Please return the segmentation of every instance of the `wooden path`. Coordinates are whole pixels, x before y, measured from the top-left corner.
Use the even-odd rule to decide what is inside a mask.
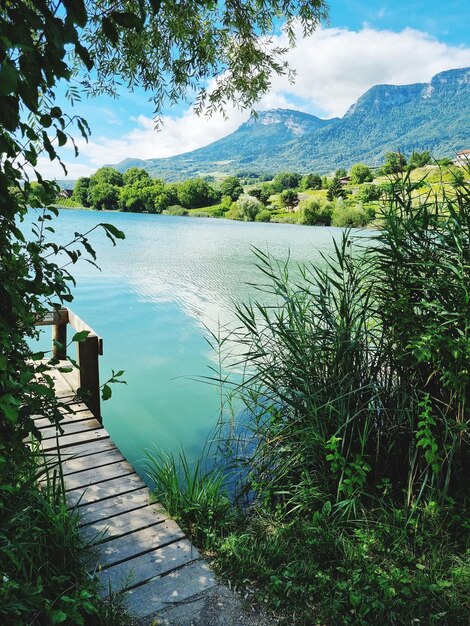
[[[119,451],[106,431],[84,404],[76,403],[74,393],[60,373],[54,372],[56,394],[61,401],[69,405],[74,412],[65,415],[61,425],[64,432],[60,434],[47,418],[36,417],[35,421],[42,433],[42,448],[50,467],[59,454],[62,458],[67,501],[70,509],[78,511],[81,537],[90,547],[90,571],[95,572],[102,584],[103,594],[122,591],[125,604],[131,613],[138,617],[146,617],[173,604],[183,602],[202,593],[216,584],[213,573],[197,551],[160,504],[151,504],[149,489]]]

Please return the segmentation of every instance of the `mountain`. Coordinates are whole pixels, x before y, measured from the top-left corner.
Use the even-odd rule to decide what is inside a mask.
[[[329,172],[339,167],[348,167],[357,162],[365,162],[371,165],[380,165],[386,152],[400,150],[406,154],[414,150],[430,150],[435,157],[452,156],[456,151],[470,148],[470,67],[438,73],[430,82],[407,85],[376,85],[363,94],[343,117],[326,120],[298,111],[280,109],[263,112],[251,117],[233,133],[202,148],[173,157],[147,160],[127,159],[115,166],[122,172],[134,165],[145,168],[151,175],[169,180],[175,180],[194,176],[245,171],[275,173],[282,170]]]

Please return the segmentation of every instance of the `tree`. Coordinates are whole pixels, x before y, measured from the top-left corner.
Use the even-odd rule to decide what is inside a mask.
[[[399,152],[390,152],[386,153],[384,160],[384,164],[381,169],[383,174],[394,174],[402,172],[407,162],[405,157],[402,153],[398,151]]]
[[[123,186],[124,182],[122,173],[116,169],[111,167],[106,166],[98,169],[90,178],[90,188],[97,184],[104,183],[119,187]]]
[[[315,225],[320,224],[328,226],[331,225],[333,209],[333,206],[329,203],[322,203],[315,199],[301,201],[299,206],[300,218],[300,223],[308,225]]]
[[[336,178],[342,178],[347,176],[347,172],[346,169],[342,168],[340,168],[336,170],[335,175]]]
[[[336,176],[331,182],[328,187],[327,194],[327,198],[330,202],[338,198],[346,198],[346,192],[343,186]]]
[[[232,176],[228,176],[221,182],[220,187],[220,192],[222,196],[228,196],[234,201],[238,199],[243,192],[243,188],[240,181],[238,177]]]
[[[382,187],[372,184],[368,184],[362,186],[357,195],[358,199],[359,199],[365,202],[377,201],[381,198],[383,191]]]
[[[123,184],[126,185],[131,185],[138,181],[142,181],[151,182],[151,177],[145,169],[136,167],[134,166],[125,171],[122,176]]]
[[[322,187],[322,180],[319,174],[310,173],[306,175],[302,178],[300,186],[304,190],[311,189],[316,190],[320,190]]]
[[[297,205],[299,201],[299,197],[297,193],[292,189],[287,189],[280,193],[280,199],[279,197],[281,207],[285,208],[290,211],[294,210]]]
[[[177,191],[178,199],[179,204],[186,208],[199,208],[211,205],[215,201],[221,197],[203,178],[195,178],[193,179],[189,179],[180,184]]]
[[[90,182],[90,177],[81,177],[77,179],[73,192],[72,198],[78,202],[83,206],[86,207],[90,206],[89,200],[88,198]]]
[[[431,162],[431,155],[429,151],[417,152],[419,151],[413,151],[409,159],[408,163],[409,169],[413,169],[426,166]]]
[[[291,172],[281,172],[276,174],[272,182],[272,186],[275,191],[280,192],[286,189],[293,189],[298,187],[300,183],[302,177],[300,174]]]
[[[236,209],[245,221],[254,221],[258,213],[264,209],[263,205],[258,199],[254,197],[249,195],[243,194],[239,198],[235,204],[236,205]]]
[[[89,200],[92,207],[98,210],[110,210],[118,208],[118,203],[120,188],[107,182],[99,182],[90,187],[89,192]]]
[[[373,178],[372,172],[368,166],[361,163],[359,163],[352,166],[350,173],[351,183],[356,184],[362,184],[365,182],[372,182]]]

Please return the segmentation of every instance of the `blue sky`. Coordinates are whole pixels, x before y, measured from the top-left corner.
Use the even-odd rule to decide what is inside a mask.
[[[329,0],[330,14],[328,23],[322,25],[310,39],[298,41],[297,48],[288,53],[288,61],[297,71],[296,83],[292,86],[284,79],[274,78],[270,92],[261,100],[257,108],[296,108],[321,117],[341,116],[358,97],[373,85],[379,83],[404,84],[429,81],[433,75],[446,69],[470,66],[470,0],[424,1],[386,0],[379,2],[360,0]],[[203,146],[232,132],[248,117],[248,113],[229,108],[227,121],[220,114],[210,119],[196,117],[187,102],[164,110],[164,126],[161,132],[155,131],[149,94],[140,89],[132,94],[122,91],[118,100],[107,97],[85,99],[70,111],[86,117],[92,129],[92,136],[88,145],[78,139],[80,154],[76,160],[67,149],[62,154],[72,179],[89,174],[105,163],[116,163],[126,157],[151,158],[170,156]],[[63,178],[63,172],[43,158],[40,165],[44,175]]]

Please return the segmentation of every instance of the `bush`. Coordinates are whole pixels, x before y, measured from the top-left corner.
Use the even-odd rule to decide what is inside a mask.
[[[256,216],[255,221],[262,222],[270,222],[271,220],[271,213],[269,210],[265,209],[259,212]]]
[[[370,217],[361,204],[351,206],[350,204],[342,202],[336,202],[332,215],[332,222],[334,226],[343,227],[352,227],[357,228],[366,226],[370,220]]]
[[[313,225],[320,224],[330,226],[332,221],[333,205],[329,203],[323,203],[317,200],[312,200],[308,199],[301,202],[299,206],[299,222],[306,225]]]
[[[233,202],[231,206],[229,210],[230,211],[225,212],[225,217],[228,219],[239,221],[245,221],[245,215],[243,209],[239,206],[237,202]]]
[[[165,210],[162,213],[166,215],[179,216],[184,216],[188,215],[188,210],[183,207],[179,205],[173,205],[171,206],[170,206]]]
[[[264,206],[261,201],[254,197],[243,193],[239,198],[235,204],[236,208],[232,207],[226,216],[232,219],[241,219],[247,221],[254,221],[258,213],[264,209]]]
[[[350,173],[351,183],[356,184],[362,184],[365,182],[370,182],[374,179],[371,171],[369,167],[363,164],[359,163],[352,166]]]
[[[377,201],[381,198],[383,191],[382,187],[372,184],[365,184],[361,186],[361,187],[356,197],[364,202],[368,202]]]

